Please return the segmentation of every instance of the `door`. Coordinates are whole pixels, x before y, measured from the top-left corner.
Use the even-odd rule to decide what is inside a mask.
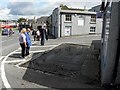
[[[70,36],[71,34],[71,26],[65,26],[65,30],[64,35],[66,36]]]

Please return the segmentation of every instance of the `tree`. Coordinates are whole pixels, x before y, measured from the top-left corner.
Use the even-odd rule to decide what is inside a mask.
[[[26,22],[26,19],[24,18],[19,18],[17,22],[19,23],[24,22]]]

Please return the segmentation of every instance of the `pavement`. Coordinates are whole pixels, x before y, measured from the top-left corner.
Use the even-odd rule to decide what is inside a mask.
[[[20,54],[21,50],[19,49],[10,55],[8,57],[5,63],[6,68],[12,68],[12,70],[17,69],[22,69],[24,73],[23,72],[23,77],[21,74],[21,79],[23,79],[25,81],[33,83],[36,85],[38,85],[37,88],[44,88],[44,87],[57,89],[64,88],[100,88],[100,75],[99,64],[100,66],[99,58],[100,40],[101,36],[99,35],[85,35],[81,36],[74,36],[66,37],[55,39],[50,39],[47,41],[46,41],[44,46],[41,46],[39,41],[32,42],[34,43],[31,47],[30,52],[30,56],[25,59],[21,59],[20,56]],[[28,87],[24,85],[22,88],[24,88],[24,86],[27,88],[31,88],[33,87]],[[9,69],[7,69],[7,72],[9,72]],[[13,85],[13,87],[17,87],[15,86]]]

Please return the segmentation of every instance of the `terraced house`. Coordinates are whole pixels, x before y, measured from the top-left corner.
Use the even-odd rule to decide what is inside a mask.
[[[97,34],[102,32],[102,18],[96,18],[96,12],[91,12],[84,9],[77,9],[69,8],[65,5],[60,5],[60,7],[54,9],[51,16],[52,16],[52,28],[51,32],[54,37],[55,35],[55,38],[57,38],[65,36],[77,35],[90,34]]]

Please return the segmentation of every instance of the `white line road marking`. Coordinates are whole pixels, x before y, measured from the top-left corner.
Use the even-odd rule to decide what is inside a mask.
[[[8,81],[5,73],[5,69],[4,64],[5,64],[8,57],[13,54],[19,50],[20,50],[20,48],[10,53],[5,57],[1,63],[1,76],[3,83],[6,88],[11,88],[11,87]],[[48,50],[52,50],[50,49],[56,48],[54,47],[61,45],[59,44],[57,45],[56,45],[49,49]],[[47,50],[43,50],[43,51],[47,51]],[[36,43],[35,41],[34,43]],[[15,61],[16,61],[16,60],[15,59]],[[10,62],[10,61],[9,60],[9,62]],[[18,64],[18,66],[19,66],[19,65]]]
[[[37,45],[39,46],[30,46],[33,47],[53,47],[58,45],[47,45],[41,46]]]
[[[29,61],[30,60],[26,60],[23,62],[21,62],[15,65],[16,67],[21,68],[19,66]]]
[[[26,59],[21,59],[19,60],[15,60],[9,61],[5,61],[5,63],[11,63],[22,62],[26,61]]]
[[[11,88],[11,87],[8,81],[6,76],[5,71],[4,65],[8,57],[13,54],[17,51],[21,49],[20,48],[10,53],[5,57],[1,63],[1,78],[5,87],[7,88]],[[35,41],[34,43],[36,43]]]
[[[16,53],[16,50],[10,53],[5,57],[1,63],[1,76],[3,83],[6,88],[11,88],[11,87],[6,77],[4,65],[6,60],[7,60],[8,56],[12,55],[15,51]]]
[[[4,57],[6,56],[0,56],[0,62]]]
[[[28,51],[31,53],[43,52],[47,51],[45,50],[40,50],[36,51]],[[17,52],[19,51],[15,52],[15,54],[20,54],[22,52]]]

